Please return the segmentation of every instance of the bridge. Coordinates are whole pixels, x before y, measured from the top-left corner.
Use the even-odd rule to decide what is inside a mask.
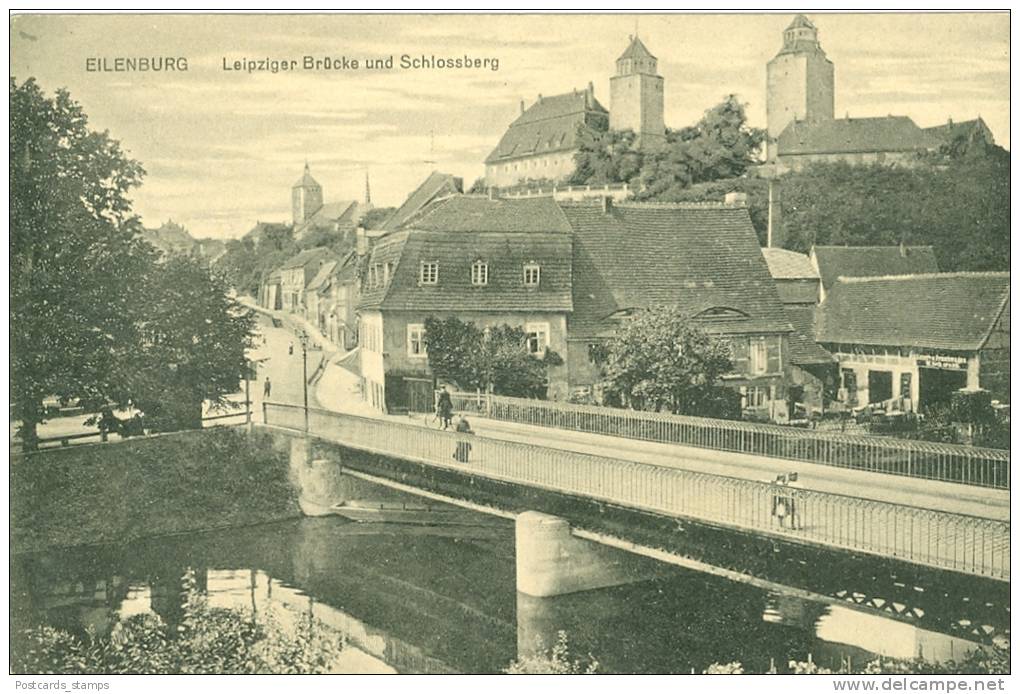
[[[1002,482],[1002,472],[990,473],[977,462],[970,468],[950,461],[937,475],[942,478],[966,475],[996,484],[963,484],[924,476],[931,468],[916,462],[922,458],[913,453],[914,475],[898,475],[887,467],[879,472],[831,466],[835,473],[864,481],[876,477],[884,482],[875,487],[895,490],[902,483],[927,491],[927,499],[947,501],[942,506],[967,508],[969,513],[818,489],[780,490],[763,475],[757,479],[619,457],[608,447],[600,454],[575,450],[576,445],[557,446],[440,431],[393,418],[372,418],[264,401],[263,420],[268,427],[338,443],[346,447],[416,464],[432,470],[460,474],[523,488],[556,493],[665,517],[697,522],[767,538],[828,549],[895,559],[913,565],[1002,581],[1009,581],[1009,535],[1008,502],[1002,504],[1003,492],[993,488]],[[799,521],[796,528],[779,525],[772,513],[776,494],[793,495]],[[767,441],[766,433],[751,430],[728,439],[742,441],[745,448]],[[824,464],[806,463],[793,456],[783,459],[783,470],[798,464],[828,470]],[[452,455],[460,443],[472,446],[467,463],[460,462]],[[835,437],[828,450],[837,451],[848,444]],[[560,435],[576,442],[576,433],[556,431]],[[726,456],[749,456],[721,448]],[[952,449],[945,449],[944,456],[963,455]],[[921,445],[917,450],[931,456],[934,452]],[[519,430],[519,437],[526,438],[532,430]],[[589,449],[601,439],[586,440]],[[769,463],[774,471],[778,464],[773,457]]]

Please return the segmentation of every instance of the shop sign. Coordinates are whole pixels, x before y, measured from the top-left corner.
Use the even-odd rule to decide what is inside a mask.
[[[966,369],[968,361],[966,357],[959,356],[939,355],[930,355],[919,358],[917,361],[919,367],[957,370]]]

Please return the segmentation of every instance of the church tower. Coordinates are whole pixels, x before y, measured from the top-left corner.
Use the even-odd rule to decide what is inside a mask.
[[[323,201],[322,188],[311,175],[309,166],[306,161],[303,176],[292,186],[292,209],[293,223],[295,227],[306,221],[322,207]]]
[[[766,95],[768,143],[768,161],[774,161],[776,156],[776,140],[790,122],[795,120],[806,121],[832,120],[834,116],[834,65],[827,58],[818,41],[818,31],[811,21],[799,14],[784,31],[782,49],[767,65],[767,80]]]
[[[617,130],[631,129],[637,134],[641,145],[645,147],[653,147],[662,144],[665,136],[664,113],[664,78],[657,74],[657,60],[648,50],[638,37],[632,36],[628,47],[616,62],[616,73],[610,80],[610,129]]]

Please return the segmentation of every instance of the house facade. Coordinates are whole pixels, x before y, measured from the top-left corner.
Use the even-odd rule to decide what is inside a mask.
[[[897,410],[917,412],[947,402],[955,390],[988,390],[994,400],[1009,402],[1009,332],[1010,316],[1009,273],[986,272],[845,278],[838,279],[819,308],[816,337],[838,360],[840,372],[840,398],[850,407],[875,405]]]
[[[742,408],[750,416],[772,419],[785,417],[792,328],[757,242],[746,206],[709,203],[663,204],[614,203],[607,199],[600,202],[559,203],[573,230],[573,311],[567,318],[568,340],[567,357],[569,386],[577,395],[590,390],[601,378],[597,347],[607,342],[633,313],[656,306],[678,306],[709,333],[728,340],[733,347],[734,369],[723,382],[741,393]]]
[[[333,259],[330,251],[325,248],[314,248],[299,252],[279,267],[280,281],[281,308],[289,312],[304,315],[305,311],[305,291],[308,284],[319,271],[323,264]]]
[[[814,414],[824,412],[836,397],[837,367],[834,356],[815,341],[815,315],[821,287],[819,274],[808,255],[779,248],[762,248],[762,253],[775,284],[786,315],[793,329],[789,339],[789,353],[790,367],[787,399],[790,406],[788,416],[792,419],[808,418]]]
[[[484,329],[504,324],[523,329],[528,335],[528,348],[538,356],[552,350],[565,357],[567,317],[571,310],[571,231],[562,212],[551,198],[501,200],[478,196],[456,196],[433,202],[402,229],[377,238],[365,262],[358,310],[362,375],[368,401],[379,409],[396,410],[414,406],[423,399],[426,386],[431,407],[431,383],[424,327],[426,318],[455,317]],[[547,397],[559,399],[567,393],[567,370],[565,365],[550,368]]]

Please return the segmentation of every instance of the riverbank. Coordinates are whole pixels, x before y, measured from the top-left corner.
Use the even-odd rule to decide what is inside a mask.
[[[224,427],[41,452],[26,457],[11,469],[11,554],[58,548],[128,541],[139,538],[257,524],[301,516],[296,491],[288,480],[287,454],[273,447],[271,438],[257,432],[249,435],[242,428]]]

